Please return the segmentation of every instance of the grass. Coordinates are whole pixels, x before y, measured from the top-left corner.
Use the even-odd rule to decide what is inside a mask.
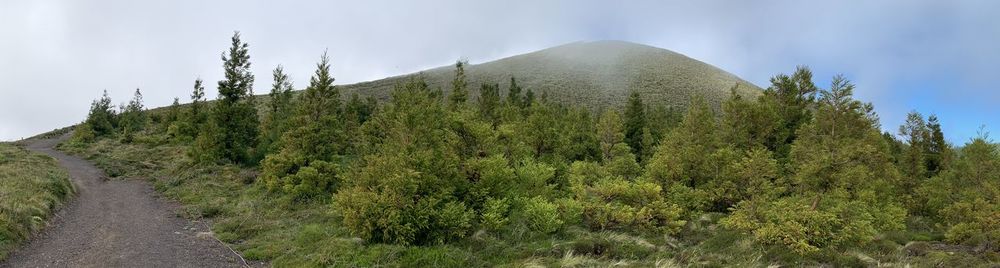
[[[638,90],[649,103],[684,108],[692,97],[700,95],[716,108],[730,96],[730,88],[739,84],[737,92],[744,96],[755,96],[761,93],[760,88],[727,72],[705,63],[665,49],[621,41],[597,41],[573,43],[484,63],[469,65],[466,69],[471,94],[476,97],[480,83],[500,83],[504,95],[511,75],[516,77],[519,85],[526,90],[531,88],[539,97],[544,90],[552,100],[569,105],[577,105],[599,110],[608,107],[623,107],[631,90]],[[355,92],[362,96],[371,95],[387,100],[392,87],[403,83],[413,75],[422,75],[432,88],[441,88],[447,93],[454,75],[454,66],[445,66],[413,74],[342,86],[346,97]]]
[[[466,69],[467,79],[471,99],[478,97],[480,83],[500,83],[502,95],[506,97],[510,76],[515,76],[523,90],[531,90],[540,98],[545,91],[550,99],[564,104],[585,107],[598,111],[611,107],[623,107],[631,90],[638,90],[647,104],[668,106],[683,110],[692,97],[701,96],[718,111],[721,103],[730,97],[730,89],[738,84],[737,93],[745,97],[752,97],[761,94],[761,88],[714,66],[665,49],[621,41],[598,41],[573,43],[484,63],[468,65]],[[404,84],[412,77],[419,75],[423,77],[431,88],[441,88],[447,95],[454,75],[453,65],[425,70],[417,73],[340,86],[343,98],[348,98],[355,93],[362,97],[373,96],[384,102],[389,100],[390,93],[396,85]],[[266,93],[255,96],[260,109],[270,99]]]
[[[1000,260],[1000,254],[977,252],[972,248],[939,243],[940,234],[920,218],[910,218],[909,231],[885,234],[865,247],[838,251],[826,250],[807,256],[794,255],[778,248],[755,244],[748,235],[722,228],[718,223],[724,214],[706,214],[689,222],[678,236],[636,235],[613,232],[594,232],[578,227],[570,227],[548,236],[503,237],[499,234],[478,231],[464,239],[443,245],[411,246],[368,243],[352,235],[340,225],[340,216],[332,209],[331,198],[303,204],[270,194],[255,181],[257,170],[232,166],[198,166],[189,164],[182,146],[163,142],[163,137],[141,136],[133,144],[123,144],[114,139],[103,139],[91,144],[63,144],[60,149],[90,159],[99,167],[118,177],[140,177],[152,180],[158,191],[183,203],[186,217],[208,219],[217,237],[251,260],[268,261],[276,267],[497,267],[735,267],[812,266],[855,267],[862,266],[913,267],[985,267]]]
[[[55,160],[50,157],[30,152],[22,148],[6,143],[0,143],[0,260],[5,259],[14,248],[28,238],[34,232],[45,226],[49,217],[55,209],[74,193],[74,189],[69,180],[68,174],[58,166]]]

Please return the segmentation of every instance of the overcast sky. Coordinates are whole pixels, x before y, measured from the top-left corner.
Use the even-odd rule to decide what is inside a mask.
[[[792,72],[797,64],[811,66],[821,87],[827,87],[831,76],[842,73],[857,84],[857,98],[875,103],[885,129],[894,132],[910,110],[939,115],[949,140],[960,144],[975,136],[980,125],[1000,130],[1000,19],[996,19],[1000,1],[760,1],[492,1],[215,1],[193,0],[158,1],[0,0],[0,140],[17,139],[82,121],[91,101],[107,89],[115,103],[126,101],[135,88],[141,88],[148,107],[166,106],[177,96],[186,101],[195,77],[206,79],[210,98],[215,98],[215,82],[222,77],[220,53],[228,47],[233,30],[239,30],[250,45],[251,59],[257,78],[256,93],[268,91],[271,69],[282,63],[299,88],[306,85],[318,56],[327,48],[332,59],[333,72],[339,84],[371,80],[449,64],[462,57],[478,63],[571,42],[612,39],[629,41],[673,50],[721,68],[765,88],[771,75]]]

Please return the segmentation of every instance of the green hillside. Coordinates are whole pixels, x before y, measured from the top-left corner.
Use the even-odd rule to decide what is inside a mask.
[[[470,65],[466,69],[473,97],[478,94],[478,84],[486,82],[500,83],[502,89],[506,89],[510,75],[515,76],[521,86],[539,93],[547,92],[550,98],[562,103],[592,107],[623,106],[630,90],[638,90],[650,104],[665,104],[676,107],[684,107],[690,98],[699,94],[716,107],[728,97],[732,87],[739,85],[738,92],[746,96],[755,96],[761,91],[759,87],[716,67],[669,50],[621,41],[597,41],[573,43],[484,63]],[[446,66],[412,74],[341,86],[347,96],[356,91],[362,96],[373,95],[385,100],[394,86],[415,75],[422,75],[432,88],[441,88],[447,92],[450,88],[449,84],[454,75],[454,67]]]

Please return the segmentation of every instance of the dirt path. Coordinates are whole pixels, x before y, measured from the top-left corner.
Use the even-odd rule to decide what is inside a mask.
[[[85,160],[52,149],[59,140],[39,140],[29,143],[28,149],[54,157],[69,173],[77,189],[77,195],[54,216],[50,226],[37,237],[15,252],[0,267],[239,267],[243,264],[235,254],[211,237],[197,237],[198,232],[207,232],[205,224],[187,220],[177,216],[178,205],[160,198],[148,182],[135,180],[105,180],[103,172]]]

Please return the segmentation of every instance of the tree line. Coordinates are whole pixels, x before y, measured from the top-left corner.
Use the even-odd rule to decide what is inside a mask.
[[[480,83],[478,98],[472,100],[462,61],[455,63],[455,76],[447,91],[431,87],[418,76],[395,87],[388,102],[380,105],[374,98],[343,97],[330,73],[329,57],[323,53],[307,86],[298,93],[280,65],[272,71],[273,84],[265,104],[255,99],[248,46],[237,32],[222,57],[225,77],[217,83],[218,100],[207,104],[202,80],[195,80],[190,104],[181,106],[178,99],[160,114],[146,115],[138,88],[133,99],[116,111],[106,93],[92,104],[87,120],[76,128],[73,141],[90,142],[99,137],[117,137],[129,143],[142,131],[166,132],[171,142],[188,146],[191,162],[204,165],[233,164],[260,169],[258,184],[291,202],[320,205],[331,202],[343,225],[368,242],[406,244],[448,243],[482,230],[509,238],[557,233],[570,226],[650,234],[675,234],[689,221],[707,213],[723,213],[722,226],[747,233],[758,242],[805,255],[825,249],[841,250],[864,245],[883,233],[907,229],[907,218],[918,217],[932,220],[952,243],[973,243],[996,251],[1000,247],[1000,153],[985,133],[956,149],[946,142],[938,118],[911,112],[897,134],[883,133],[873,106],[852,97],[856,85],[838,75],[826,89],[813,84],[810,69],[800,66],[790,75],[776,75],[761,96],[751,99],[734,94],[716,111],[703,98],[693,98],[684,110],[644,104],[643,97],[634,90],[623,109],[610,108],[595,114],[586,108],[563,104],[519,86],[513,76],[508,83]]]

